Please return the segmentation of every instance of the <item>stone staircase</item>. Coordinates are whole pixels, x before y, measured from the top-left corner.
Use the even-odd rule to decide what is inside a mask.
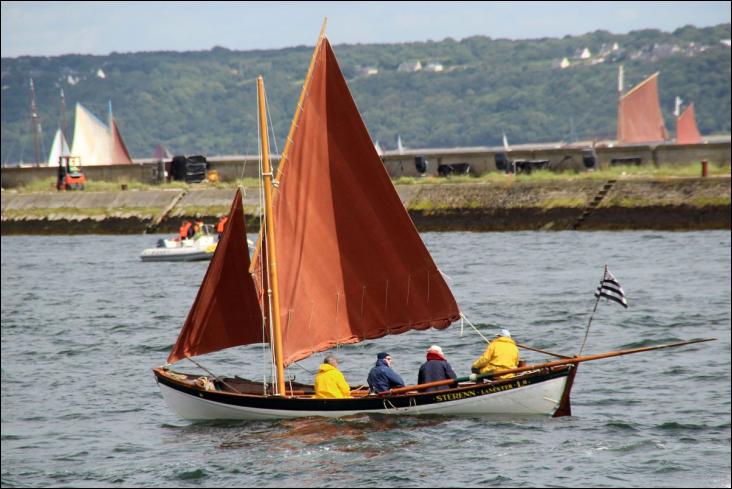
[[[602,201],[614,186],[617,180],[613,179],[607,181],[603,186],[601,190],[597,193],[593,199],[585,209],[582,214],[575,222],[572,227],[572,229],[577,230],[582,224],[586,220]]]

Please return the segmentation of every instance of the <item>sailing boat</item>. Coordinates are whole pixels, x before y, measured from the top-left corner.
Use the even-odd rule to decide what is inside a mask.
[[[621,65],[619,70],[618,85],[619,99],[618,103],[617,140],[618,144],[635,144],[657,142],[661,142],[668,139],[660,106],[658,92],[658,79],[659,71],[653,74],[623,95],[623,73]]]
[[[285,381],[284,368],[313,354],[343,345],[429,328],[443,329],[461,318],[457,303],[405,210],[381,162],[350,93],[331,46],[321,31],[309,68],[273,186],[269,160],[263,80],[258,78],[259,114],[266,216],[252,263],[249,258],[241,192],[237,190],[229,214],[229,223],[221,238],[198,293],[166,364],[152,370],[168,407],[185,419],[271,419],[313,416],[341,417],[359,413],[480,415],[489,414],[526,414],[562,416],[571,414],[570,392],[579,362],[637,352],[648,348],[570,358],[500,372],[503,379],[478,375],[375,393],[352,389],[350,398],[334,399],[313,398],[313,385]],[[191,357],[242,345],[270,343],[275,376],[272,384],[213,374]],[[187,358],[210,374],[202,376],[172,371],[171,364]],[[444,384],[448,389],[428,392],[423,389]],[[522,375],[503,377],[512,372]]]

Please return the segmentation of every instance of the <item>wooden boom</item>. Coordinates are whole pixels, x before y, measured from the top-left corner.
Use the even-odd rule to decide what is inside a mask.
[[[713,341],[717,338],[711,338],[709,339],[700,339],[661,345],[637,348],[575,357],[538,364],[492,372],[484,374],[439,381],[393,389],[379,393],[382,395],[391,395],[400,394],[411,391],[454,384],[459,382],[474,381],[480,379],[503,375],[559,366],[574,364],[618,356],[680,346],[697,343]]]

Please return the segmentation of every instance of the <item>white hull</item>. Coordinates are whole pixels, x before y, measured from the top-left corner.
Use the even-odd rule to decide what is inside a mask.
[[[209,252],[204,249],[199,249],[194,247],[164,248],[152,248],[144,250],[140,256],[143,261],[193,261],[208,260],[212,258],[214,252]]]
[[[196,239],[186,239],[182,241],[171,239],[161,240],[161,245],[155,248],[145,249],[139,257],[144,261],[193,261],[208,260],[212,258],[216,245],[215,239],[213,235],[206,235]]]
[[[476,416],[481,415],[553,415],[559,406],[567,380],[566,376],[539,383],[476,397],[469,397],[424,405],[399,408],[390,407],[388,399],[383,400],[384,409],[364,409],[333,411],[320,411],[268,409],[232,405],[200,398],[177,390],[158,382],[158,384],[165,401],[173,411],[183,418],[191,420],[208,420],[217,419],[250,420],[284,419],[310,416],[343,417],[363,413],[374,413],[394,415],[422,415],[427,414]]]

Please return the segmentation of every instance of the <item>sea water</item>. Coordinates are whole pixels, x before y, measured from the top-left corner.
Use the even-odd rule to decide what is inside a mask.
[[[601,300],[593,319],[584,353],[593,353],[701,338],[717,338],[711,342],[580,364],[572,395],[572,417],[469,417],[360,415],[344,419],[311,418],[280,421],[194,423],[181,419],[165,405],[150,369],[164,363],[197,292],[208,263],[142,263],[138,254],[164,236],[2,237],[2,487],[118,487],[122,486],[177,487],[250,486],[273,487],[463,486],[646,487],[730,487],[730,232],[583,232],[427,233],[422,236],[468,320],[487,337],[507,326],[518,343],[563,354],[577,354],[595,301],[594,293],[606,264],[625,290],[629,308]],[[412,332],[339,348],[340,367],[351,385],[363,384],[378,351],[388,351],[394,359],[393,367],[411,384],[430,344],[439,344],[459,376],[468,375],[471,362],[483,352],[486,344],[467,322],[446,329]],[[261,379],[268,375],[268,352],[256,344],[198,358],[214,373]],[[286,370],[297,381],[311,382],[322,355],[316,355]],[[528,350],[521,353],[530,363],[554,359]],[[196,373],[196,366],[183,361],[180,368]]]

